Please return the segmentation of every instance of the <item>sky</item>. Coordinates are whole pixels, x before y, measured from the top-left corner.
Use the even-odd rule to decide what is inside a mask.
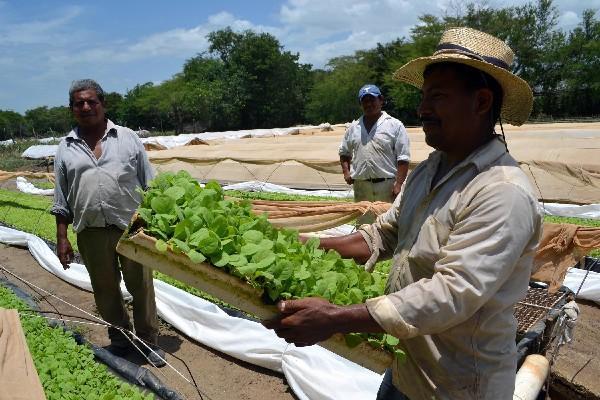
[[[441,16],[446,12],[452,15],[461,0],[271,0],[208,1],[192,0],[149,1],[133,0],[83,2],[46,0],[0,0],[0,109],[21,112],[40,106],[59,106],[68,104],[68,88],[74,79],[89,78],[96,79],[107,92],[115,91],[124,94],[136,85],[148,82],[159,83],[180,72],[184,61],[208,49],[207,33],[229,26],[239,32],[247,29],[274,34],[287,51],[300,54],[300,61],[322,69],[332,57],[353,54],[356,50],[373,48],[377,43],[385,43],[400,37],[407,37],[420,16],[427,13]],[[559,11],[559,28],[569,31],[581,21],[582,10],[589,8],[600,10],[600,0],[553,0]],[[525,4],[528,0],[481,0],[494,7]]]

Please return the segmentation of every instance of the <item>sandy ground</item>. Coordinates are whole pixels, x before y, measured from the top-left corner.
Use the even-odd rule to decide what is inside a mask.
[[[193,375],[206,400],[290,400],[296,398],[282,376],[275,372],[240,361],[193,341],[164,323],[161,323],[159,341],[161,347],[185,361]],[[40,267],[27,250],[0,244],[0,265],[44,289],[87,311],[96,313],[93,295],[77,288],[61,280]],[[187,399],[201,399],[196,390],[168,367],[158,369],[153,368],[140,356],[131,356],[129,360],[149,368],[170,388],[177,391]],[[24,284],[20,283],[14,278],[6,274],[7,279],[38,298],[40,310],[53,310],[48,301],[62,313],[81,315],[79,312],[51,297],[42,299]],[[109,343],[104,327],[85,326],[84,335],[90,342],[102,346]],[[168,354],[167,360],[189,380],[189,375],[184,364]],[[0,276],[6,275],[0,272]]]

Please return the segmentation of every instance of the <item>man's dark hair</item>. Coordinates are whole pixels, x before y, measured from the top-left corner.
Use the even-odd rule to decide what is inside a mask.
[[[465,64],[453,62],[441,62],[428,65],[423,72],[424,79],[435,70],[453,70],[458,78],[464,83],[466,89],[471,92],[479,89],[486,88],[490,89],[493,93],[493,97],[491,121],[492,130],[500,116],[503,97],[503,92],[502,88],[495,78],[485,72]]]
[[[76,80],[72,82],[69,92],[69,107],[72,108],[73,104],[73,99],[74,93],[84,90],[94,90],[100,102],[104,103],[104,91],[100,85],[95,81],[91,79],[82,79],[80,80]]]

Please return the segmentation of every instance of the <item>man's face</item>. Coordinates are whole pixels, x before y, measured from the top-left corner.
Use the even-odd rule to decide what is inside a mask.
[[[73,100],[71,110],[75,119],[77,120],[79,126],[86,127],[94,126],[104,122],[105,116],[105,110],[104,105],[98,98],[95,90],[89,89],[80,91],[73,93]]]
[[[373,117],[378,116],[381,111],[383,104],[383,98],[380,96],[364,95],[360,101],[361,106],[363,110],[363,114],[367,117]]]
[[[437,150],[449,152],[462,148],[482,133],[477,132],[479,114],[476,113],[477,106],[476,93],[467,91],[463,82],[458,79],[454,70],[447,68],[436,68],[426,76],[422,89],[422,99],[417,111],[422,121],[426,143]]]

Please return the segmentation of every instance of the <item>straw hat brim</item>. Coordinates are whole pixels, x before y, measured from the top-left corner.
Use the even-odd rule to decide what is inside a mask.
[[[423,87],[423,72],[428,65],[441,62],[454,62],[468,65],[483,71],[495,78],[501,86],[503,90],[503,103],[501,109],[501,115],[502,121],[516,126],[522,125],[528,118],[532,110],[533,102],[533,96],[532,91],[528,83],[509,71],[486,62],[458,53],[443,53],[441,54],[418,58],[409,62],[397,70],[393,75],[394,79],[410,84],[420,89]]]

